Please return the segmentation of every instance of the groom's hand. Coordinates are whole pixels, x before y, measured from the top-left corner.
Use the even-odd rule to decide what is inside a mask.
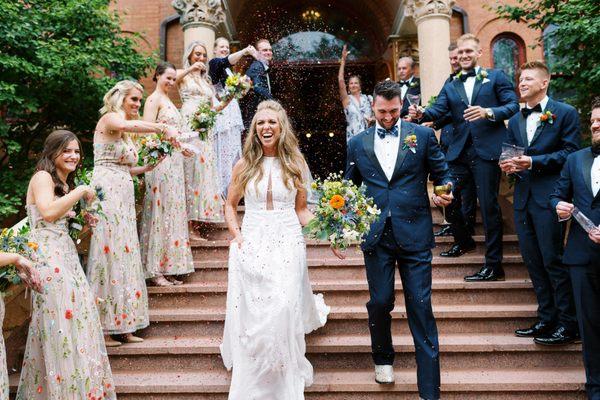
[[[438,206],[445,207],[446,207],[451,204],[454,198],[452,193],[447,193],[449,194],[435,195],[434,193],[433,200],[434,204]]]
[[[339,259],[344,260],[346,256],[344,252],[341,250],[332,246],[331,249],[334,255],[339,258]]]

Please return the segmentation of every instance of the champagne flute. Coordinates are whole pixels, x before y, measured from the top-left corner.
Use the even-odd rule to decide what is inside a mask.
[[[406,97],[409,103],[409,105],[414,105],[418,107],[420,104],[421,99],[421,95],[419,94],[407,94]]]
[[[440,196],[444,194],[450,194],[452,189],[452,185],[450,184],[447,184],[443,185],[434,185],[433,190],[435,195]],[[445,210],[445,206],[442,207],[443,215],[443,220],[442,224],[444,225],[448,225],[449,224],[446,218]]]

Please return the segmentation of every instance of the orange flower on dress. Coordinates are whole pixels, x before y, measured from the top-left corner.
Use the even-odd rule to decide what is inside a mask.
[[[205,163],[205,160],[203,156],[200,157],[200,162],[203,163]]]
[[[200,191],[196,190],[195,189],[194,194],[196,197],[199,196],[199,192]]]
[[[141,296],[141,290],[140,292],[139,290],[135,292],[135,296],[138,300]]]
[[[157,200],[157,205],[160,206],[161,204],[160,199]]]
[[[344,198],[340,195],[336,195],[333,195],[329,202],[330,206],[335,209],[339,209],[343,207],[345,203],[345,202]]]
[[[156,193],[158,188],[156,187],[158,186],[155,186],[152,188],[152,192],[155,193]]]
[[[37,393],[40,394],[43,392],[43,388],[40,384],[37,388]]]
[[[127,318],[127,314],[126,313],[122,313],[121,316],[122,319],[126,319]]]
[[[65,313],[65,317],[68,321],[69,320],[73,318],[73,313],[71,309],[67,309]]]
[[[105,245],[103,249],[104,253],[107,254],[110,252],[110,247],[107,245]]]
[[[60,384],[62,380],[62,379],[61,375],[57,375],[56,377],[56,381]]]
[[[179,240],[175,240],[174,245],[176,246],[174,247],[179,247]]]
[[[57,267],[55,267],[54,270],[55,273],[59,273],[60,271],[61,270]]]
[[[126,246],[125,244],[125,251],[126,253],[130,253],[130,249],[127,244]]]
[[[34,251],[37,251],[38,247],[38,244],[34,242],[28,242],[27,245],[29,247]]]

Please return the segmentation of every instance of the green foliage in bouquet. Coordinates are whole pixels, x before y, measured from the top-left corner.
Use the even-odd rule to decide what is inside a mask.
[[[105,194],[101,186],[96,186],[95,188],[96,198],[92,204],[87,204],[84,199],[80,199],[73,209],[75,216],[69,219],[69,235],[78,245],[81,241],[80,237],[85,225],[91,223],[100,217],[106,217],[102,210],[101,202],[105,200]],[[79,170],[75,180],[75,185],[90,185],[92,172],[85,168]]]
[[[28,239],[30,229],[28,224],[27,224],[17,231],[13,229],[3,229],[0,233],[0,251],[10,253],[17,253],[29,259],[34,259],[38,250],[38,244],[34,242],[30,242]],[[0,269],[0,293],[5,294],[11,285],[17,285],[22,282],[17,269],[13,264]]]
[[[314,212],[315,216],[303,229],[303,233],[308,235],[308,237],[320,240],[329,240],[334,248],[344,249],[361,240],[369,232],[371,224],[378,219],[380,212],[372,198],[366,196],[366,186],[358,187],[350,181],[345,180],[338,174],[330,174],[325,181],[316,180],[311,186],[319,200]]]
[[[165,139],[164,135],[160,134],[144,135],[139,140],[139,160],[141,165],[156,165],[161,158],[172,154],[173,150],[173,146],[171,142]]]
[[[220,113],[212,109],[210,102],[201,102],[198,107],[195,113],[194,113],[190,122],[192,129],[198,133],[200,140],[206,141],[209,130],[214,126],[217,116]]]

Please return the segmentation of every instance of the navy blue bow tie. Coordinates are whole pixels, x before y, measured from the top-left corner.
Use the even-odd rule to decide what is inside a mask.
[[[542,109],[541,104],[537,104],[536,106],[532,108],[528,108],[526,107],[521,110],[521,112],[524,118],[526,118],[534,112],[538,112],[541,113],[542,111]]]
[[[405,81],[401,80],[397,83],[401,86],[410,86],[410,81],[408,80]]]
[[[395,125],[390,129],[388,130],[384,128],[379,127],[378,129],[377,127],[377,133],[381,139],[384,139],[386,135],[398,136],[398,127],[399,126]]]
[[[468,77],[476,77],[476,72],[474,69],[467,72],[463,71],[460,75],[460,78],[463,83],[467,80]]]

